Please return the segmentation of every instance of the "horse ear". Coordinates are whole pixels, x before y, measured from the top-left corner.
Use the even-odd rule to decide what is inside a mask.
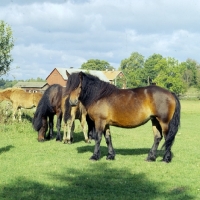
[[[79,77],[82,81],[83,76],[83,72],[81,71],[79,74]]]
[[[66,69],[66,74],[69,79],[69,77],[70,75]]]

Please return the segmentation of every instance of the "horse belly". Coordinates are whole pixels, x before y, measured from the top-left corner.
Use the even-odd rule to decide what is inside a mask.
[[[115,126],[127,128],[132,128],[137,127],[144,124],[148,121],[150,120],[150,113],[148,111],[144,111],[141,109],[138,111],[133,110],[129,109],[118,112],[114,112],[114,114],[110,115],[110,117],[109,124]]]

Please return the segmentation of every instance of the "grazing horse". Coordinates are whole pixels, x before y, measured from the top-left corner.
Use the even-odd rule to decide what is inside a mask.
[[[60,130],[61,126],[62,116],[61,104],[63,91],[63,87],[57,84],[54,84],[49,87],[44,93],[37,107],[33,120],[33,126],[36,131],[38,131],[38,141],[44,141],[44,139],[48,139],[48,140],[53,138],[53,130],[54,122],[53,124],[54,116],[55,114],[57,117],[57,123],[56,125],[57,129],[57,133],[56,140],[61,140]],[[47,136],[45,138],[45,135],[48,129],[48,117],[49,119],[49,131]]]
[[[120,89],[113,85],[100,80],[100,79],[92,75],[81,72],[72,74],[68,78],[68,82],[66,88],[66,92],[70,97],[70,101],[71,105],[76,105],[80,100],[85,107],[89,116],[94,123],[96,132],[95,137],[95,146],[93,156],[89,159],[94,160],[98,160],[100,157],[100,145],[102,138],[102,134],[104,134],[108,148],[108,152],[107,159],[111,160],[115,158],[115,152],[112,145],[110,130],[109,125],[126,128],[134,128],[144,124],[151,119],[154,136],[154,142],[152,148],[151,148],[147,157],[147,161],[156,161],[156,152],[159,144],[164,134],[165,141],[164,145],[165,149],[163,160],[168,163],[172,158],[171,148],[180,124],[180,109],[181,109],[179,100],[175,94],[163,88],[154,85],[132,89]]]
[[[36,110],[33,121],[33,126],[36,131],[38,131],[38,141],[43,141],[46,139],[48,140],[53,138],[53,129],[54,123],[53,125],[54,115],[58,116],[57,117],[57,125],[56,123],[57,130],[56,141],[62,141],[60,132],[62,117],[64,120],[64,133],[63,137],[64,143],[71,143],[73,140],[74,121],[75,119],[79,119],[81,123],[83,130],[86,142],[89,142],[87,134],[87,128],[86,115],[87,113],[84,107],[79,105],[75,106],[76,107],[71,108],[71,105],[67,102],[69,102],[69,98],[66,97],[64,93],[65,89],[61,86],[58,84],[53,84],[55,85],[51,85],[44,93],[43,96],[40,101]],[[45,136],[48,129],[48,122],[47,118],[49,118],[49,131],[47,135],[48,136]],[[66,137],[66,135],[66,127],[68,127],[68,132]]]
[[[7,88],[7,89],[0,91],[0,102],[4,100],[10,101],[12,103],[13,111],[13,115],[12,113],[13,119],[14,121],[15,119],[15,114],[18,109],[18,120],[21,121],[21,108],[30,109],[37,106],[42,96],[42,93],[29,93],[24,91],[23,89],[19,88]]]

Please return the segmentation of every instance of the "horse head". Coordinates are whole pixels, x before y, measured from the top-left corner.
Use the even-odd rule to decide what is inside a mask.
[[[68,79],[66,88],[66,92],[69,96],[69,102],[71,106],[75,106],[78,105],[79,101],[79,98],[81,93],[82,87],[82,83],[83,73],[81,72],[77,73],[74,73],[70,75],[68,74],[67,73]]]

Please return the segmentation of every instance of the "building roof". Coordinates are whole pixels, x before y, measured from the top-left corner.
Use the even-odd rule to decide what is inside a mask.
[[[27,88],[25,87],[29,88],[31,87],[38,88],[42,88],[48,83],[46,82],[19,82],[12,87],[20,87]]]
[[[73,68],[54,68],[60,73],[64,80],[67,80],[68,78],[66,74],[66,70],[69,74],[73,73],[80,72],[80,71],[89,73],[100,78],[102,80],[106,82],[109,82],[109,80],[103,72],[104,71],[92,70],[77,69]]]
[[[113,80],[121,73],[123,72],[119,71],[111,70],[113,71],[103,71],[103,72],[107,78],[109,80]]]

